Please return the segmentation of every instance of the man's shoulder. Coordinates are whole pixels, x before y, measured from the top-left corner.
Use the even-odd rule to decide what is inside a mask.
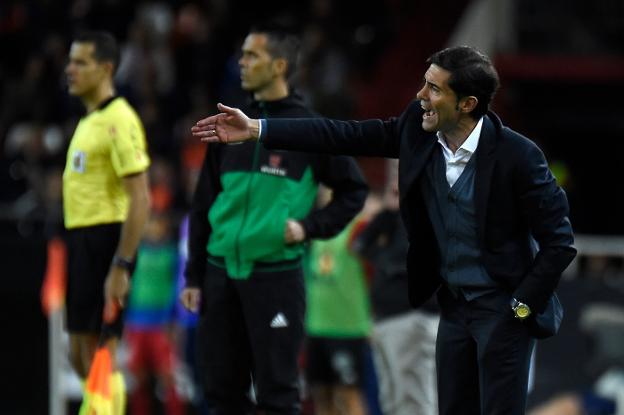
[[[100,115],[102,119],[118,122],[141,122],[138,114],[134,108],[124,97],[118,97],[115,99],[101,111]]]
[[[499,144],[511,147],[515,149],[530,148],[537,146],[535,142],[523,134],[517,131],[511,127],[503,124],[499,117],[490,111],[486,117],[493,124],[499,138]]]

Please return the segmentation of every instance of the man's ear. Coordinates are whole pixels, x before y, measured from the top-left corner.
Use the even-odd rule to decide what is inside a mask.
[[[469,96],[461,98],[458,104],[458,109],[463,113],[468,114],[473,111],[476,107],[478,103],[478,101],[477,97],[473,96]]]
[[[105,72],[110,75],[111,79],[113,77],[114,73],[114,66],[112,62],[110,61],[104,61],[100,63]]]
[[[273,67],[276,74],[286,76],[287,71],[288,67],[288,63],[286,59],[282,58],[278,58],[273,61]]]

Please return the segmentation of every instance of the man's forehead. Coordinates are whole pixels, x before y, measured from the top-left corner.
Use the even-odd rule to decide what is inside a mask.
[[[76,42],[76,41],[72,43],[70,50],[70,55],[83,58],[92,58],[94,54],[95,46],[92,42]]]
[[[425,73],[424,77],[426,81],[431,82],[437,84],[446,83],[450,76],[450,72],[435,64],[431,64]]]
[[[257,51],[262,50],[266,50],[267,42],[267,36],[263,34],[259,33],[252,33],[247,36],[242,46],[243,50],[252,50]]]

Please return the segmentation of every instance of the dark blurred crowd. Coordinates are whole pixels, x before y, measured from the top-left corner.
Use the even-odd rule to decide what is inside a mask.
[[[138,111],[146,129],[152,165],[150,172],[154,209],[183,212],[203,157],[203,146],[191,138],[189,132],[192,122],[215,111],[217,101],[237,104],[246,99],[239,87],[238,54],[243,37],[254,22],[271,20],[295,30],[302,37],[302,55],[295,85],[314,108],[325,115],[341,118],[354,117],[358,112],[354,90],[370,76],[383,49],[410,15],[408,6],[399,1],[376,7],[375,2],[365,2],[354,8],[350,1],[340,5],[330,0],[253,4],[241,1],[154,1],[132,2],[113,0],[7,1],[0,3],[0,138],[2,153],[0,216],[10,220],[42,220],[53,225],[61,222],[61,179],[67,145],[83,109],[77,100],[67,95],[64,71],[68,49],[73,35],[84,29],[110,30],[122,44],[122,60],[115,78],[118,94],[125,96]]]

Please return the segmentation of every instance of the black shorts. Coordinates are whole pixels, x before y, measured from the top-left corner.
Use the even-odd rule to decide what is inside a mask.
[[[85,333],[99,334],[102,326],[102,317],[104,302],[104,283],[119,241],[121,229],[121,223],[109,224],[85,227],[68,230],[67,237],[68,264],[67,269],[66,316],[67,330],[72,334]],[[123,317],[121,312],[116,322],[111,325],[111,333],[117,336],[121,337]]]
[[[362,386],[364,381],[365,362],[367,346],[367,339],[363,337],[342,339],[322,337],[308,337],[306,345],[306,374],[307,382],[312,386],[321,384],[328,385]]]

